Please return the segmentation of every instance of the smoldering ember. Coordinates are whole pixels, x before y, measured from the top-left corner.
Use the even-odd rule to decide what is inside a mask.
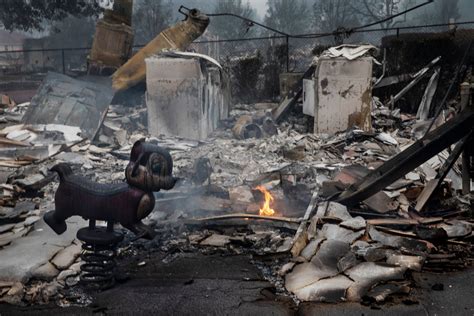
[[[348,314],[473,315],[472,284],[474,280],[473,260],[474,96],[474,7],[469,0],[400,1],[352,0],[182,1],[121,0],[41,1],[0,1],[0,102],[0,315],[37,314],[281,315]]]

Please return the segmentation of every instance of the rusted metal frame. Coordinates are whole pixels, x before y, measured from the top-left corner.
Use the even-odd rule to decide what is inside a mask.
[[[458,142],[448,158],[446,160],[443,165],[439,170],[435,179],[431,180],[428,185],[426,185],[421,193],[418,198],[415,208],[417,211],[421,211],[424,207],[431,197],[433,193],[439,186],[442,182],[456,161],[458,159],[467,143],[471,141],[472,131],[468,135]]]
[[[474,128],[472,123],[474,119],[474,111],[465,111],[460,113],[457,117],[447,122],[437,129],[427,134],[425,138],[416,142],[402,152],[398,154],[378,168],[340,194],[335,200],[344,205],[351,206],[363,201],[378,192],[404,175],[446,148],[471,133]]]

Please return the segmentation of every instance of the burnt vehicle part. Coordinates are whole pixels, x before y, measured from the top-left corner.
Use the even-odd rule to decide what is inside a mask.
[[[184,12],[181,7],[179,12],[185,15],[185,20],[180,22],[173,26],[164,30],[131,58],[112,75],[113,83],[113,88],[119,91],[127,89],[144,80],[146,76],[146,65],[145,60],[146,58],[161,52],[166,49],[184,50],[188,45],[204,33],[209,23],[209,18],[198,10],[194,9]]]
[[[116,245],[122,240],[123,236],[113,230],[113,225],[117,222],[134,233],[137,238],[154,238],[155,234],[152,228],[142,223],[142,219],[149,215],[155,206],[155,198],[153,193],[162,190],[168,190],[174,187],[176,179],[172,177],[173,162],[169,152],[158,146],[141,141],[137,141],[132,148],[129,163],[125,169],[126,182],[113,184],[104,184],[93,182],[82,176],[73,174],[71,167],[67,164],[63,163],[54,166],[51,170],[59,173],[60,183],[55,195],[55,210],[48,212],[44,215],[44,220],[57,234],[61,234],[67,229],[66,218],[77,215],[89,220],[89,226],[78,231],[77,238],[83,242],[84,253],[83,258],[85,263],[80,267],[83,273],[81,277],[85,284],[95,284],[98,289],[103,289],[113,285],[114,260]],[[97,220],[107,221],[107,228],[95,226]]]

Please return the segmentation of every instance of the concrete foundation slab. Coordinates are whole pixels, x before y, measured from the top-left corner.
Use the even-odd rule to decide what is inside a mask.
[[[48,227],[42,219],[35,224],[34,231],[24,237],[17,239],[4,249],[1,250],[0,271],[0,281],[27,282],[37,268],[49,261],[55,254],[72,243],[75,238],[78,229],[87,225],[85,221],[81,218],[76,216],[67,220],[68,230],[61,235],[58,235]]]

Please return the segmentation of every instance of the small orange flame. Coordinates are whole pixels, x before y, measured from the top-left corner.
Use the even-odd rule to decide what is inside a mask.
[[[270,201],[271,203],[274,199],[273,197],[268,190],[264,187],[260,185],[255,188],[264,194],[264,197],[265,201],[263,207],[259,209],[259,215],[264,216],[272,216],[275,214],[275,210],[273,210],[270,206]]]

